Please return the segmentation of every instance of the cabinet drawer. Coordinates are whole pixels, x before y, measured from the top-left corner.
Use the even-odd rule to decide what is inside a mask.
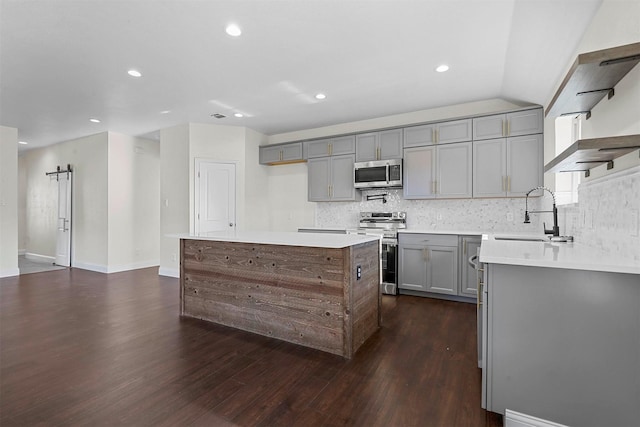
[[[458,246],[458,235],[438,234],[412,233],[399,233],[399,244],[419,245],[428,246],[432,245],[445,246]]]

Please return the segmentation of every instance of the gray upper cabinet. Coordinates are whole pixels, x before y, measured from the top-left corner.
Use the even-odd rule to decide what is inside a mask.
[[[503,138],[473,142],[473,197],[509,197],[524,196],[528,190],[543,184],[543,134],[535,134],[510,138]]]
[[[472,141],[464,143],[447,144],[435,146],[427,146],[405,149],[404,156],[404,173],[403,194],[405,199],[454,198],[472,198]]]
[[[442,144],[458,142],[472,141],[472,119],[459,120],[429,124],[420,126],[408,127],[404,129],[404,147],[407,148],[427,145]]]
[[[296,143],[291,143],[268,146],[263,146],[259,147],[259,163],[261,164],[272,165],[282,163],[291,163],[304,161],[303,150],[303,142],[294,142]]]
[[[359,162],[394,159],[398,159],[402,158],[403,140],[403,133],[402,129],[393,129],[391,130],[361,134],[356,135],[356,161]]]
[[[348,154],[352,154],[356,152],[355,147],[355,136],[351,135],[347,136],[308,141],[306,142],[307,148],[307,158],[314,158],[337,155]]]
[[[541,108],[514,112],[510,113],[487,116],[473,119],[473,141],[534,134],[543,133],[543,114]]]
[[[355,160],[355,154],[345,154],[347,155],[321,157],[308,160],[308,200],[316,202],[327,201],[356,201],[359,193],[355,189],[353,183],[353,167]]]
[[[511,197],[518,196],[525,196],[528,191],[535,187],[543,185],[543,138],[542,134],[536,134],[511,138],[507,138],[507,161],[506,165],[507,169],[507,196]]]

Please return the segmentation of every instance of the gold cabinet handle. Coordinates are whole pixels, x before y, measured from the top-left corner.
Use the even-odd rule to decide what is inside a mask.
[[[328,146],[328,155],[332,155],[332,143],[329,143]]]
[[[435,143],[436,143],[436,132],[435,128],[436,127],[432,128],[432,142]]]
[[[509,136],[510,134],[510,121],[508,120],[506,121],[507,125],[507,129],[506,136]]]
[[[506,120],[503,119],[502,122],[502,136],[507,136],[506,124]]]
[[[507,192],[511,192],[511,177],[509,176],[507,176]]]
[[[439,131],[437,128],[435,131],[435,142],[438,143],[439,141]]]
[[[467,241],[465,238],[463,241],[463,255],[466,255],[467,251]]]
[[[283,152],[281,149],[279,153],[280,155],[280,161],[284,160],[283,159]]]

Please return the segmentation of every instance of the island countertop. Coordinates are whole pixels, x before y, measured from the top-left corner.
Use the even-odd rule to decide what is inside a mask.
[[[172,234],[167,236],[183,239],[232,242],[292,246],[327,248],[344,248],[372,241],[379,240],[378,236],[347,234],[310,233],[298,232],[245,231],[219,231],[213,232],[194,234],[185,233],[183,234]]]
[[[634,259],[615,256],[604,251],[577,242],[567,243],[566,242],[502,240],[495,239],[506,235],[484,234],[482,238],[482,244],[480,252],[480,262],[488,263],[555,268],[619,273],[640,274],[640,262]],[[513,233],[507,236],[514,236],[547,239],[544,235],[527,235],[519,233]]]

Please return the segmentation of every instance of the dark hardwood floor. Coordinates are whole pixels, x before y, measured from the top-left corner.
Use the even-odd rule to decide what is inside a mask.
[[[179,316],[179,280],[158,276],[155,268],[106,275],[77,269],[71,269],[0,279],[0,423],[1,427],[38,425],[297,426],[501,426],[501,418],[480,408],[481,371],[477,368],[475,305],[406,296],[383,296],[383,326],[351,360],[277,340]]]

